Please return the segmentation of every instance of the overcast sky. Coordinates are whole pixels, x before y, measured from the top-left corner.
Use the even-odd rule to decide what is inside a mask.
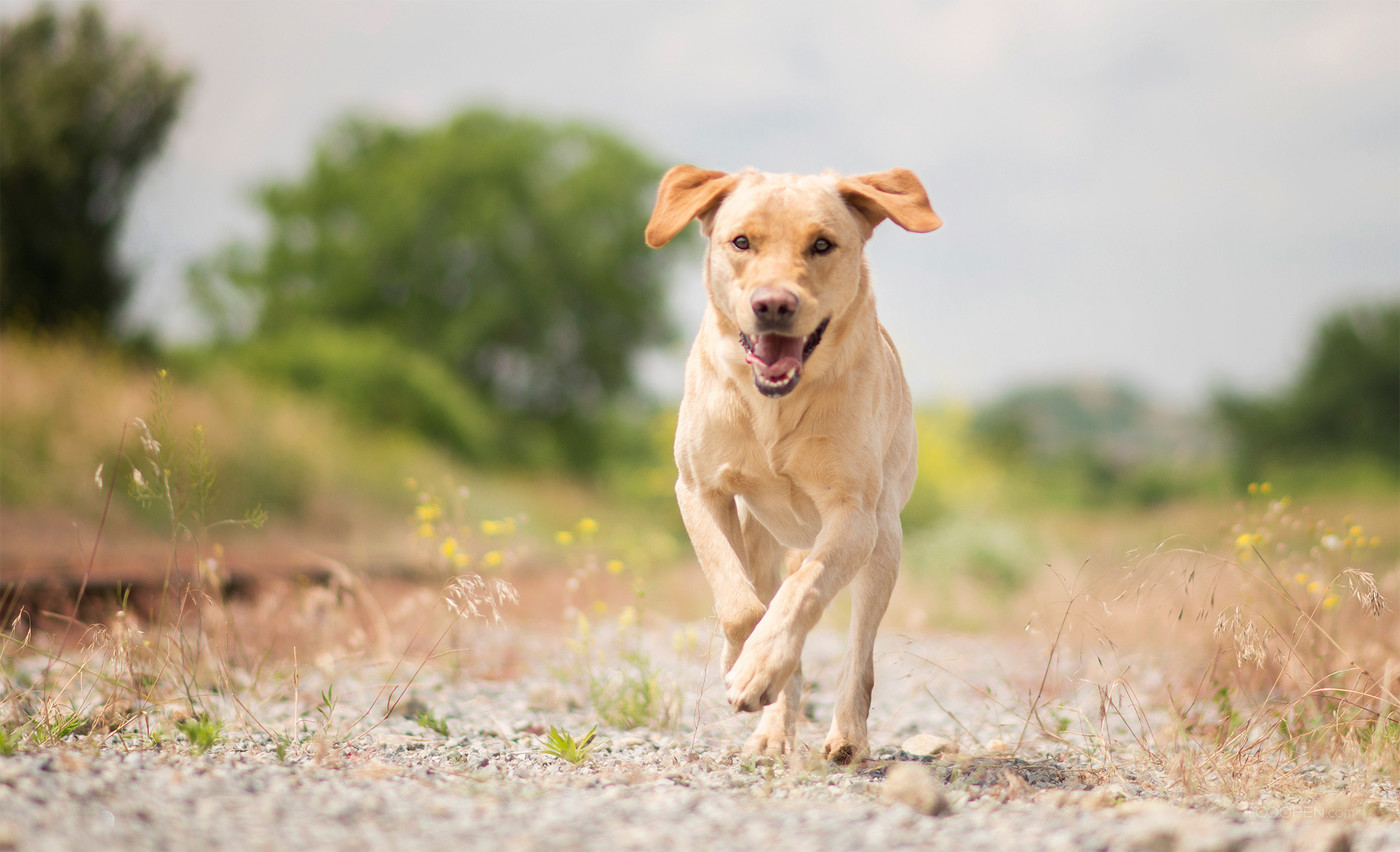
[[[984,399],[1028,381],[1087,376],[1124,378],[1168,400],[1193,403],[1221,384],[1264,391],[1285,382],[1302,358],[1310,330],[1323,311],[1355,299],[1400,296],[1400,2],[1377,2],[768,2],[369,2],[365,0],[134,0],[104,4],[118,25],[143,30],[172,60],[193,68],[197,80],[163,158],[146,177],[128,221],[124,251],[144,276],[133,317],[179,338],[197,328],[181,297],[184,265],[235,237],[260,233],[247,190],[265,178],[297,176],[329,122],[351,110],[424,124],[481,102],[524,113],[595,120],[624,134],[663,163],[689,162],[709,168],[860,173],[903,165],[921,176],[945,227],[925,236],[882,225],[868,247],[883,319],[900,347],[917,397]],[[681,328],[694,330],[702,302],[696,258],[678,272],[673,299]],[[677,392],[682,343],[671,355],[647,360],[649,383]],[[24,13],[33,3],[0,0],[4,18]]]

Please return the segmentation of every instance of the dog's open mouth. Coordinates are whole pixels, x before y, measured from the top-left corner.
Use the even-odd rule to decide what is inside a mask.
[[[746,353],[746,361],[752,366],[756,388],[763,394],[770,397],[781,397],[791,392],[797,386],[804,363],[818,345],[829,322],[829,318],[821,323],[815,331],[805,337],[786,336],[774,333],[760,333],[751,338],[745,333],[740,333],[740,341]]]

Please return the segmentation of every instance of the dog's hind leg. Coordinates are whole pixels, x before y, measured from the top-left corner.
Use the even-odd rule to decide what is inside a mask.
[[[878,628],[887,608],[897,576],[902,543],[902,534],[896,513],[892,522],[883,523],[869,561],[851,582],[852,604],[849,643],[843,662],[831,728],[822,749],[822,757],[842,765],[861,759],[868,753],[867,722],[874,682],[874,644]]]

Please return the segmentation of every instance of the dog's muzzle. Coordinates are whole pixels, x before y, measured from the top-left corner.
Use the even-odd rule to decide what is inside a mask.
[[[760,393],[773,398],[784,396],[795,388],[801,376],[802,367],[820,342],[831,318],[827,318],[810,334],[805,337],[796,337],[769,332],[756,334],[751,338],[741,331],[739,340],[746,353],[746,360],[752,367],[756,386]]]

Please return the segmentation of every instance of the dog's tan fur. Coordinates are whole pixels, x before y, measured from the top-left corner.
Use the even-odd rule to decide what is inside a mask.
[[[878,320],[863,249],[874,227],[887,217],[909,231],[928,232],[942,225],[916,176],[902,169],[857,177],[777,175],[748,171],[730,174],[677,165],[664,176],[645,239],[653,248],[665,245],[696,217],[709,241],[704,276],[710,302],[689,357],[675,445],[679,477],[676,490],[684,521],[713,594],[724,637],[727,698],[738,711],[764,710],[746,751],[779,755],[793,749],[801,685],[800,656],[807,635],[840,588],[852,585],[850,644],[843,666],[833,720],[821,754],[844,763],[866,754],[875,635],[896,581],[902,538],[899,514],[914,487],[917,450],[910,392],[891,338]],[[786,337],[806,341],[829,320],[784,396],[760,394],[758,378],[768,363],[744,350],[764,332],[768,308],[781,302],[792,310],[784,313]]]

